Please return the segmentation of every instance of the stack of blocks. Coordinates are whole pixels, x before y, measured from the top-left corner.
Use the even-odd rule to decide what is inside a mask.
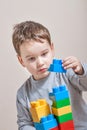
[[[61,86],[57,87],[54,87],[51,93],[49,93],[49,96],[53,103],[50,111],[50,106],[48,104],[45,99],[40,99],[36,101],[32,102],[31,101],[31,106],[30,110],[36,130],[74,130],[74,125],[72,116],[72,112],[70,104],[69,95],[68,91],[65,86]],[[54,59],[52,64],[51,64],[49,69],[47,70],[53,72],[66,73],[66,71],[62,66],[62,60],[60,60]],[[52,113],[51,111],[52,109]]]
[[[55,119],[53,114],[51,114],[50,107],[46,101],[45,99],[39,99],[39,100],[32,102],[31,101],[31,106],[30,111],[33,119],[34,125],[36,129],[37,130],[59,130],[57,120]]]
[[[57,120],[59,124],[59,130],[74,130],[74,126],[73,121],[72,112],[70,104],[69,96],[68,91],[67,91],[65,86],[61,86],[53,88],[53,92],[51,93],[49,93],[50,98],[53,102],[52,107],[52,112],[55,116],[55,117]]]

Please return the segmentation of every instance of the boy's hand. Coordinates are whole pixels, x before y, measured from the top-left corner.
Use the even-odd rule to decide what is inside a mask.
[[[84,71],[81,63],[77,58],[73,56],[70,56],[64,59],[63,60],[63,64],[62,64],[65,70],[66,69],[72,68],[75,73],[81,75],[85,72]]]

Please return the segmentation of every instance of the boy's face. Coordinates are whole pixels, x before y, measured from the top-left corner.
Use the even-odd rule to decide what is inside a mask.
[[[52,43],[51,47],[48,42],[46,40],[42,41],[44,42],[42,43],[36,41],[30,40],[32,41],[27,41],[23,44],[20,47],[20,56],[18,56],[18,58],[21,64],[25,67],[26,67],[29,72],[33,75],[34,79],[38,80],[46,77],[47,75],[48,77],[49,72],[47,71],[49,67],[52,62],[54,55],[54,48]]]

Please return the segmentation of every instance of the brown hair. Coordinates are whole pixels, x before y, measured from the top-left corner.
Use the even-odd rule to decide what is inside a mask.
[[[20,45],[26,41],[27,40],[32,40],[36,41],[43,42],[43,39],[47,40],[50,46],[51,44],[51,39],[50,34],[47,28],[40,24],[32,21],[26,21],[21,23],[20,23],[14,26],[13,31],[12,39],[13,45],[15,49],[15,50],[19,56],[20,54]]]

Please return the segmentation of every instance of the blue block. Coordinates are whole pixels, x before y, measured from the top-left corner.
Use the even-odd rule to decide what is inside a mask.
[[[53,88],[53,92],[49,93],[50,100],[51,98],[53,101],[57,101],[65,99],[65,98],[69,98],[69,96],[68,89],[67,91],[65,86],[58,86],[60,87],[55,87]]]
[[[62,64],[62,60],[54,59],[53,60],[53,64],[60,64],[61,65]]]
[[[66,71],[63,67],[62,64],[62,60],[53,59],[53,62],[50,66],[48,70],[48,71],[55,72],[66,73]]]
[[[58,126],[58,123],[54,117],[53,114],[51,114],[45,117],[42,117],[40,123],[35,123],[34,121],[34,123],[36,130],[48,130],[52,128],[54,128]]]

